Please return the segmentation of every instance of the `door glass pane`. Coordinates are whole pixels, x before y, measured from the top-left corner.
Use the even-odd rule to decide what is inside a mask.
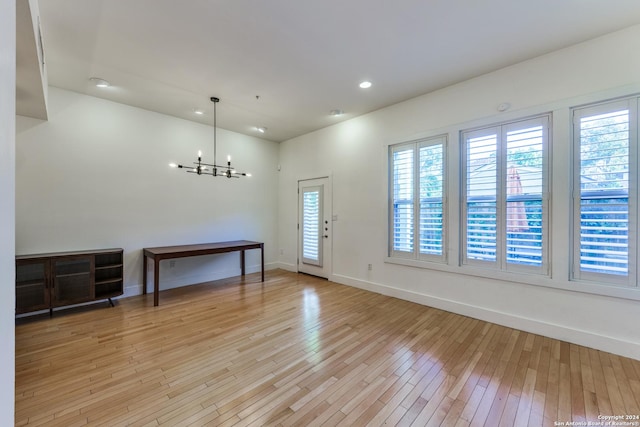
[[[311,187],[303,189],[302,236],[302,262],[308,264],[322,266],[322,187]]]

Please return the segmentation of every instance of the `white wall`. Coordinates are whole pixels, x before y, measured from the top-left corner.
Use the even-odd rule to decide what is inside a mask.
[[[529,331],[640,359],[640,331],[637,327],[640,310],[639,301],[620,297],[640,298],[640,291],[611,291],[619,297],[597,295],[604,287],[582,285],[568,281],[570,193],[570,106],[640,92],[640,25],[553,53],[284,142],[280,147],[279,239],[281,267],[296,270],[296,191],[298,179],[319,176],[330,170],[333,178],[333,214],[339,216],[333,225],[333,280]],[[467,128],[542,113],[553,111],[553,185],[551,246],[553,278],[531,278],[495,274],[490,279],[472,275],[470,269],[458,266],[459,180],[459,130]],[[442,133],[449,134],[449,194],[451,227],[449,265],[441,268],[425,269],[390,263],[387,259],[387,145]],[[503,102],[511,102],[512,110],[498,114],[496,107]],[[592,293],[575,292],[576,287]],[[373,265],[372,271],[366,270],[369,263]]]
[[[0,426],[14,426],[15,364],[15,325],[14,321],[15,309],[15,235],[14,229],[15,215],[15,180],[14,176],[15,142],[15,92],[16,24],[15,0],[0,0],[0,72],[0,130],[0,344]]]
[[[203,160],[212,159],[213,127],[51,87],[48,100],[49,118],[47,122],[18,116],[16,126],[16,254],[118,247],[125,249],[125,284],[127,296],[142,292],[142,248],[159,246],[245,239],[265,242],[265,263],[273,263],[277,258],[277,144],[217,128],[219,160],[226,161],[226,155],[231,153],[234,167],[253,174],[251,178],[231,179],[200,176],[167,167],[170,161],[188,164],[196,159],[197,150],[203,150]],[[167,261],[161,263],[161,289],[240,274],[239,252],[227,254],[175,260],[175,268]],[[259,271],[259,251],[247,251],[248,272]],[[148,281],[152,290],[152,263]]]

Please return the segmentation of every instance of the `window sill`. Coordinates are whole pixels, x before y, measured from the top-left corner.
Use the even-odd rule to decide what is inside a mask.
[[[599,295],[630,300],[640,300],[640,288],[635,288],[619,285],[581,281],[573,281],[540,275],[527,273],[499,271],[469,265],[455,266],[443,263],[389,257],[385,257],[384,262],[388,264],[392,264],[422,269],[483,278],[551,288],[575,292]]]

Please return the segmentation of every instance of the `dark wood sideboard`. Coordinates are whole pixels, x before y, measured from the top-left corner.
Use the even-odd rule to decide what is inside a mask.
[[[16,256],[16,314],[20,314],[48,309],[51,316],[54,308],[101,300],[108,300],[113,307],[112,298],[123,294],[123,273],[124,265],[122,248],[110,249],[48,253]]]

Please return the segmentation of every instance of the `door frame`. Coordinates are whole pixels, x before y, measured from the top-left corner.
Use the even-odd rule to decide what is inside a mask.
[[[296,199],[297,204],[296,229],[296,272],[300,273],[301,253],[301,238],[300,234],[302,230],[299,225],[301,213],[300,208],[301,204],[300,201],[301,195],[299,190],[302,183],[309,181],[327,179],[326,186],[323,192],[323,202],[324,210],[329,213],[326,219],[329,225],[327,235],[329,236],[323,243],[323,269],[325,270],[328,280],[332,280],[333,272],[332,262],[333,256],[333,203],[332,178],[331,174],[321,175],[299,178],[297,180],[296,190],[298,193]]]

